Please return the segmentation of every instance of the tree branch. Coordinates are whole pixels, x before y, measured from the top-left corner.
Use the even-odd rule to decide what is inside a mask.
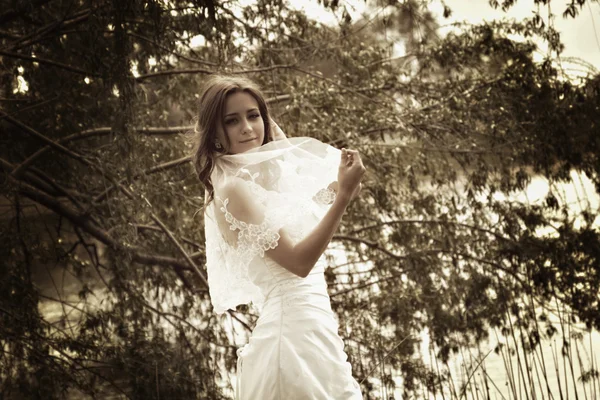
[[[15,42],[10,45],[7,49],[14,51],[38,43],[42,40],[47,37],[47,34],[57,29],[71,26],[87,20],[91,14],[90,9],[88,8],[74,14],[69,20],[64,20],[68,17],[66,16],[61,20],[54,21],[40,28],[34,32],[26,36],[17,38]],[[59,31],[56,36],[60,35],[63,32]]]
[[[140,230],[149,230],[162,232],[162,229],[159,227],[151,225],[135,224],[134,225],[135,227]],[[188,238],[182,237],[181,240],[186,243],[197,248],[202,249],[205,247],[196,242]]]
[[[32,171],[36,174],[26,173],[22,176],[23,180],[28,182],[35,187],[42,190],[51,196],[57,197],[59,195],[65,196],[68,199],[81,211],[87,214],[86,209],[75,196],[82,198],[86,197],[82,194],[74,190],[69,191],[57,183],[50,177],[41,171],[32,168]],[[14,166],[4,159],[0,158],[0,168],[4,169],[9,173],[14,170]],[[89,216],[92,222],[99,226],[100,224],[93,217]]]
[[[108,127],[101,127],[83,131],[60,139],[52,143],[59,145],[92,137],[106,135],[112,133],[112,128]],[[134,128],[135,132],[148,135],[168,135],[179,134],[183,132],[188,132],[194,129],[194,126],[178,126],[176,127],[146,127]],[[38,158],[54,146],[47,145],[34,153],[17,166],[11,174],[15,177],[19,177],[22,172],[26,169]],[[291,100],[291,95],[278,95],[264,100],[268,104]],[[171,162],[177,163],[178,159]]]
[[[11,180],[15,181],[19,188],[20,193],[43,206],[68,219],[69,221],[97,239],[102,243],[113,249],[124,251],[132,257],[132,261],[142,264],[149,265],[157,265],[166,267],[170,267],[184,271],[189,271],[192,269],[186,263],[174,258],[148,253],[148,250],[137,247],[127,246],[121,244],[113,238],[105,231],[92,224],[88,217],[83,214],[80,214],[66,205],[61,203],[54,198],[43,193],[25,182],[19,181],[9,176]]]
[[[34,62],[51,66],[71,72],[89,77],[99,77],[100,75],[79,69],[66,64],[54,61],[41,58],[28,56],[16,53],[13,53],[2,50],[0,50],[0,55],[13,58],[20,59],[26,61]]]
[[[208,337],[204,333],[204,332],[193,325],[187,320],[178,315],[171,313],[162,311],[154,307],[148,303],[145,299],[140,299],[141,303],[148,308],[154,312],[158,315],[165,319],[175,328],[177,328],[173,323],[168,317],[174,318],[187,326],[199,335],[204,338],[207,342],[219,347],[226,349],[231,349],[235,350],[236,348],[231,345],[224,345],[213,341]]]
[[[16,40],[20,38],[20,37],[16,35],[11,32],[3,30],[0,30],[0,37],[4,37],[12,40]]]
[[[382,247],[377,243],[368,240],[346,235],[334,235],[331,240],[336,240],[349,241],[364,244],[372,248],[382,252],[387,255],[397,260],[404,260],[409,257],[396,254]]]
[[[99,378],[99,379],[108,383],[127,398],[131,398],[113,381],[97,373],[87,366],[86,363],[81,363],[78,359],[71,356],[52,341],[38,333],[36,330],[30,330],[29,335],[38,337],[36,338],[46,343],[62,356],[64,358],[58,358],[59,360],[64,362],[68,360],[72,363],[81,366],[81,368],[89,372]],[[33,345],[27,341],[28,336],[19,336],[16,340],[20,340],[23,344],[27,344],[33,352],[39,353],[38,357],[42,358],[47,357],[51,357],[48,352],[44,353],[39,350],[38,346]],[[19,321],[22,325],[26,324],[23,320],[10,312],[4,308],[0,307],[0,311],[4,313],[14,320]],[[42,318],[39,318],[40,321],[51,328],[57,328]],[[90,360],[84,360],[87,362]]]
[[[294,70],[310,76],[317,79],[325,81],[343,89],[360,97],[368,101],[380,104],[380,102],[361,93],[354,90],[348,88],[341,84],[323,76],[305,70],[298,67],[290,66],[290,68]]]
[[[144,36],[133,32],[128,31],[126,34],[133,37],[140,39],[152,44],[161,49],[179,58],[193,63],[212,66],[212,67],[216,67],[219,65],[216,63],[192,58],[176,52],[167,47],[160,44],[150,38]]]
[[[187,156],[179,159],[174,160],[163,163],[148,169],[140,173],[133,176],[133,179],[136,179],[144,175],[149,175],[158,172],[164,171],[168,169],[176,167],[187,163],[191,161],[191,156]],[[97,203],[105,199],[111,191],[112,192],[115,188],[115,184],[109,186],[106,190],[94,198],[93,203]],[[120,184],[125,183],[125,178],[118,183]]]
[[[151,212],[150,215],[154,222],[158,225],[175,245],[180,252],[182,254],[198,277],[202,280],[207,288],[209,287],[208,282],[206,278],[198,267],[182,246],[174,236],[168,229],[164,224],[155,214]]]
[[[515,243],[512,239],[505,237],[498,233],[484,228],[473,226],[468,224],[451,221],[431,220],[421,220],[407,219],[405,220],[397,220],[379,223],[367,226],[357,229],[350,231],[349,234],[355,234],[360,233],[364,231],[374,229],[378,229],[384,226],[400,224],[430,224],[453,225],[475,230],[493,235],[497,238],[501,240],[510,242]]]
[[[0,111],[0,115],[8,121],[22,129],[26,132],[37,138],[45,143],[51,147],[83,163],[84,165],[91,166],[91,163],[81,155],[72,151],[58,143],[48,138],[34,129],[30,127]]]
[[[138,82],[142,82],[144,80],[161,76],[177,75],[184,74],[197,74],[199,73],[208,75],[220,72],[221,71],[215,71],[203,69],[183,69],[179,70],[174,70],[162,71],[139,76],[134,79]],[[279,69],[285,69],[294,68],[293,65],[276,65],[268,67],[254,69],[233,71],[226,71],[228,74],[233,75],[266,72]]]

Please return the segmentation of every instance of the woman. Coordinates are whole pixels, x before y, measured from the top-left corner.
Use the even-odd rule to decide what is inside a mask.
[[[306,137],[287,138],[271,119],[263,96],[251,81],[237,77],[213,76],[207,83],[200,100],[197,128],[197,143],[192,160],[200,179],[205,186],[205,228],[209,290],[215,312],[220,314],[239,305],[251,302],[261,310],[248,344],[238,350],[236,399],[362,399],[359,386],[354,378],[338,330],[338,324],[332,311],[324,274],[326,263],[324,252],[337,229],[348,204],[359,194],[365,169],[357,151],[344,149],[340,151],[315,139]]]

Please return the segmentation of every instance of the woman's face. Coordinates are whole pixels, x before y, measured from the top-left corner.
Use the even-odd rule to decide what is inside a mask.
[[[264,139],[264,124],[257,102],[253,96],[245,92],[235,92],[227,97],[224,104],[224,110],[221,122],[218,126],[217,132],[218,140],[222,143],[226,143],[225,136],[226,134],[231,144],[230,153],[235,154],[244,152],[256,147],[260,147]]]

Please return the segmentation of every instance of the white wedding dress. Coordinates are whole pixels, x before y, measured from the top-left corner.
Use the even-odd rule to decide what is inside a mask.
[[[248,343],[238,350],[236,398],[240,400],[354,400],[363,398],[344,349],[344,344],[338,333],[338,324],[332,311],[324,274],[327,259],[322,255],[307,277],[303,279],[289,271],[268,256],[268,250],[276,248],[283,228],[294,245],[310,233],[326,213],[333,201],[327,188],[329,183],[336,180],[341,151],[312,138],[300,137],[282,141],[275,141],[244,153],[224,156],[215,163],[211,176],[215,193],[214,201],[207,206],[205,217],[207,275],[212,303],[217,314],[222,314],[240,304],[253,303],[261,312]]]
[[[323,255],[306,278],[301,278],[291,273],[268,257],[263,258],[264,262],[254,264],[257,270],[251,272],[253,280],[265,294],[266,300],[256,325],[247,344],[238,349],[236,399],[241,400],[259,399],[264,400],[324,400],[329,399],[350,400],[363,399],[358,382],[352,377],[352,368],[343,349],[344,344],[338,333],[338,325],[331,308],[324,272],[326,261]]]

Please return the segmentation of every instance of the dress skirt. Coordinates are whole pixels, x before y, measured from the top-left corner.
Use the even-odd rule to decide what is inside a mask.
[[[356,400],[363,399],[358,382],[353,378],[351,365],[347,360],[347,355],[344,351],[344,344],[338,333],[338,324],[334,317],[323,273],[312,273],[304,279],[292,279],[278,283],[276,288],[268,295],[259,318],[247,344],[238,349],[236,392],[236,400]]]

